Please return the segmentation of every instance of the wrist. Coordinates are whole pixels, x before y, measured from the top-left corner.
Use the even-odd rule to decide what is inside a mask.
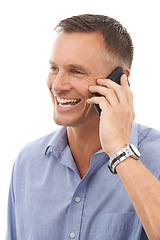
[[[123,149],[119,151],[110,158],[108,167],[112,174],[117,174],[117,173],[116,169],[118,165],[128,158],[131,157],[136,160],[140,159],[140,154],[138,150],[134,145],[130,144],[129,144],[127,145],[123,148]]]
[[[124,161],[123,161],[119,164],[116,166],[116,170],[117,174],[121,174],[122,172],[125,173],[125,176],[128,172],[130,175],[131,170],[134,167],[138,165],[138,167],[140,162],[139,160],[135,161],[135,159],[131,157],[129,157]]]
[[[107,150],[107,155],[111,158],[120,151],[128,144],[126,143],[127,144],[122,143],[124,144],[114,145],[108,152]]]

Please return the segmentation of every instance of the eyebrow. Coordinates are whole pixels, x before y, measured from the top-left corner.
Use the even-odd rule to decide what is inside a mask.
[[[49,60],[49,64],[52,65],[56,65],[56,63],[51,60]]]
[[[85,66],[79,65],[70,64],[66,67],[73,68],[79,70],[88,74],[89,72],[89,70],[84,67]]]
[[[88,69],[81,65],[77,64],[76,65],[74,64],[69,64],[64,67],[69,68],[73,68],[81,71],[87,74],[91,73],[90,72]],[[54,65],[57,66],[57,64],[51,60],[49,61],[50,65]]]

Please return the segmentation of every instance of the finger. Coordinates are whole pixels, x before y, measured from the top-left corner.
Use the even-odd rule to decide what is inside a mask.
[[[117,104],[118,102],[117,96],[116,96],[114,91],[111,89],[105,88],[107,87],[97,86],[90,86],[89,89],[90,92],[94,93],[96,92],[104,96],[105,96],[105,97],[107,100],[112,106]]]
[[[105,108],[110,106],[110,105],[106,99],[106,98],[102,96],[100,97],[94,97],[87,99],[87,103],[90,104],[98,104],[101,109],[101,110],[105,109]]]
[[[121,86],[128,87],[129,89],[129,84],[128,83],[126,74],[123,74],[121,77],[120,82]]]
[[[127,77],[126,78],[124,74],[121,78],[121,85],[123,86],[127,100],[128,103],[131,108],[132,110],[133,108],[133,95],[130,88],[128,84]]]
[[[123,105],[126,105],[127,103],[127,98],[125,94],[125,92],[123,86],[120,85],[109,79],[98,79],[97,81],[98,85],[104,86],[108,88],[108,89],[112,89],[115,93],[119,102]]]

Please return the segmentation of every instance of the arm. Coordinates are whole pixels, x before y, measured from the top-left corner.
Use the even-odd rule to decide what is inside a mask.
[[[100,138],[102,146],[105,152],[111,157],[129,143],[129,138],[134,118],[133,101],[133,96],[128,86],[127,80],[122,75],[121,82],[121,86],[118,85],[107,79],[98,80],[97,83],[100,85],[91,87],[88,89],[92,92],[98,92],[106,97],[94,97],[88,100],[88,103],[94,103],[99,104],[102,110],[100,120]],[[151,172],[147,170],[141,162],[129,157],[124,161],[117,166],[116,170],[132,202],[149,239],[152,240],[160,239],[159,235],[160,227],[160,184],[158,180],[153,176]]]
[[[16,234],[16,228],[15,211],[15,202],[13,188],[13,174],[12,172],[12,177],[9,191],[8,202],[8,220],[7,225],[6,240],[15,240],[17,239]]]
[[[149,239],[152,240],[160,239],[160,186],[160,182],[154,177],[150,171],[145,168],[143,164],[139,161],[137,161],[132,158],[129,158],[117,166],[116,170],[130,198],[139,218],[144,228]]]

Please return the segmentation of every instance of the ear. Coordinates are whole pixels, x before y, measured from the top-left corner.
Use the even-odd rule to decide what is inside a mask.
[[[130,69],[127,68],[123,68],[127,77],[128,79],[130,75]]]

